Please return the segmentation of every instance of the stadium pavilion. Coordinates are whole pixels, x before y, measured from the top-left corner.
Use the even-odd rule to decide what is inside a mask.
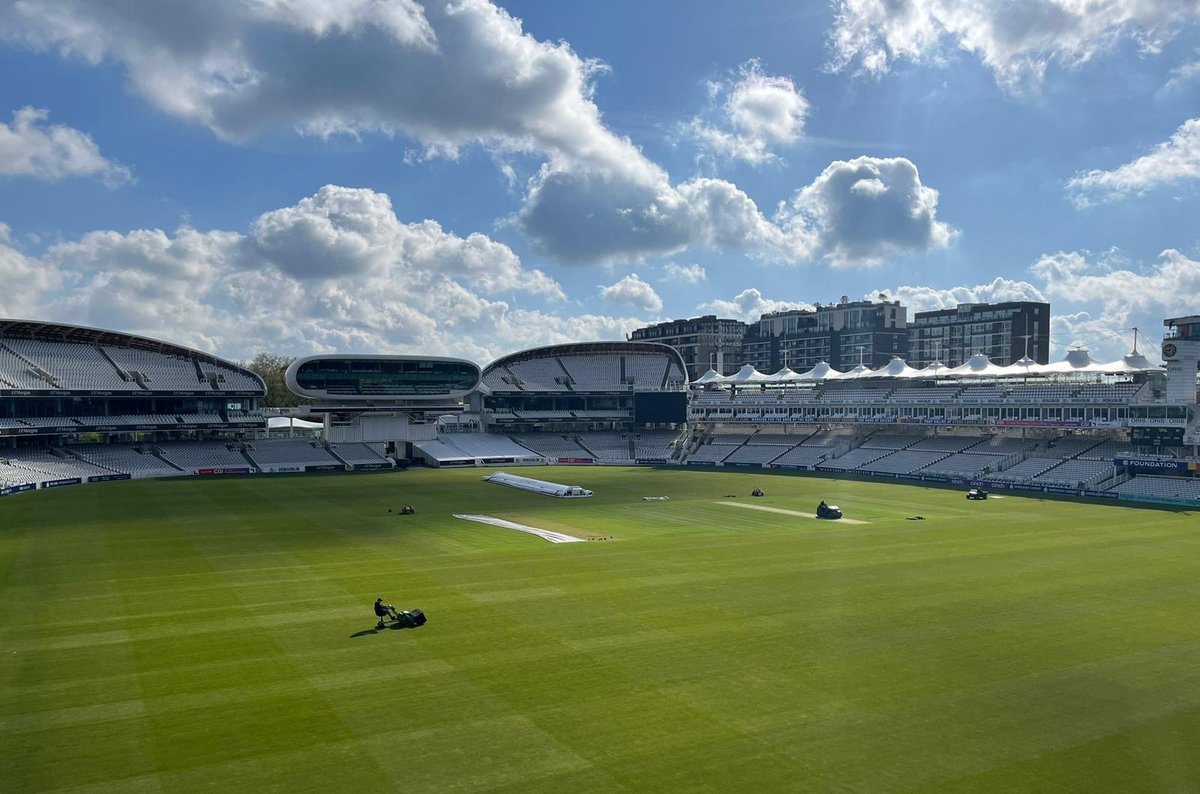
[[[748,365],[731,377],[711,372],[689,382],[684,362],[674,347],[645,341],[577,343],[538,348],[506,355],[482,368],[470,361],[445,357],[331,354],[298,358],[286,373],[288,388],[311,402],[297,412],[322,423],[321,437],[267,439],[263,381],[243,367],[196,350],[131,334],[52,323],[0,319],[0,495],[114,479],[202,474],[251,474],[389,468],[412,461],[433,466],[482,466],[524,464],[653,464],[799,470],[1191,505],[1200,501],[1200,420],[1196,408],[1196,374],[1200,351],[1200,315],[1167,319],[1161,367],[1134,353],[1115,362],[1097,362],[1078,349],[1059,362],[1040,366],[1026,359],[1001,368],[979,354],[956,367],[911,368],[899,358],[875,370],[862,365],[842,373],[822,363],[803,372],[760,373]]]

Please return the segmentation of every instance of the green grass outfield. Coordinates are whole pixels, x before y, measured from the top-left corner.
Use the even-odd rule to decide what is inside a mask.
[[[750,791],[1200,791],[1200,521],[1194,513],[1017,497],[967,503],[960,491],[791,476],[705,471],[562,467],[509,470],[595,489],[594,500],[558,500],[483,483],[481,470],[120,482],[0,499],[0,790],[145,792]],[[556,545],[526,534],[452,519],[450,512],[482,513],[604,541]],[[423,629],[374,631],[370,605],[377,595],[430,616]],[[732,502],[810,513],[822,496],[865,524],[849,524],[727,507]],[[411,518],[392,513],[408,501],[420,511]]]

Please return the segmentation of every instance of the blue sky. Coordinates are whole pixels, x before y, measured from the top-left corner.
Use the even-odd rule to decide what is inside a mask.
[[[975,300],[1046,299],[1053,305],[1052,357],[1079,343],[1106,360],[1129,351],[1135,326],[1154,339],[1164,317],[1200,311],[1200,3],[1195,0],[1054,0],[1006,3],[936,0],[811,2],[417,2],[413,0],[220,0],[147,4],[131,0],[5,0],[0,12],[0,316],[58,320],[144,333],[242,359],[260,352],[429,352],[481,360],[537,344],[618,337],[647,322],[705,313],[755,320],[762,311],[887,293],[915,311]]]

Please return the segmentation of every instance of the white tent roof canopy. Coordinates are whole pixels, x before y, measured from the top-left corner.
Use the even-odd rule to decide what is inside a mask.
[[[962,364],[950,369],[938,360],[921,369],[912,368],[901,358],[895,357],[885,366],[875,371],[861,364],[847,372],[839,372],[825,362],[820,362],[807,372],[797,373],[786,367],[773,375],[762,374],[751,365],[745,365],[734,375],[722,376],[711,369],[691,384],[696,385],[712,384],[753,385],[810,382],[851,379],[1001,378],[1081,374],[1100,375],[1125,375],[1166,371],[1163,367],[1154,365],[1141,353],[1131,353],[1113,362],[1101,363],[1093,361],[1085,348],[1068,351],[1066,358],[1043,366],[1026,357],[1008,366],[997,365],[981,354],[975,354]]]

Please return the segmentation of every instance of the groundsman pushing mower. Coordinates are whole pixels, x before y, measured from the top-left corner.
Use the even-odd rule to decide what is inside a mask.
[[[818,506],[816,512],[817,519],[839,519],[843,517],[843,513],[839,507],[835,505],[828,505],[822,500]]]

